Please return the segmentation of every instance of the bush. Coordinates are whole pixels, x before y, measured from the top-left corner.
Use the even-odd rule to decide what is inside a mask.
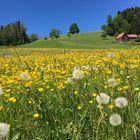
[[[44,36],[44,40],[48,40],[48,39],[47,35],[45,38]]]
[[[136,42],[140,42],[140,37],[137,37]]]

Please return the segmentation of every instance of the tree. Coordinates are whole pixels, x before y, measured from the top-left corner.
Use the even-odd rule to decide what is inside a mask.
[[[67,35],[70,39],[71,36],[71,33],[69,32],[68,31]]]
[[[34,34],[36,33],[32,34],[31,34],[30,38],[30,42],[34,42],[34,41],[38,40],[39,36],[38,38],[38,34]]]
[[[48,37],[46,36],[45,35],[44,40],[48,40]]]
[[[103,40],[107,39],[107,33],[103,31],[101,35],[101,36]]]
[[[69,32],[72,34],[79,33],[80,30],[79,29],[78,25],[75,23],[74,23],[70,25]]]
[[[5,44],[6,46],[15,45],[13,46],[18,45],[28,43],[29,41],[28,35],[26,33],[26,29],[22,22],[20,21],[16,21],[15,23],[11,23],[4,26],[0,26],[0,45],[4,46]]]
[[[56,39],[60,37],[61,31],[57,29],[53,29],[50,31],[50,35],[48,35],[52,38],[56,38]]]
[[[122,11],[118,11],[115,17],[113,18],[110,16],[107,17],[107,23],[101,27],[103,31],[107,33],[107,35],[113,36],[121,32],[130,33],[136,34],[140,34],[140,7],[137,7],[133,8],[133,7]]]

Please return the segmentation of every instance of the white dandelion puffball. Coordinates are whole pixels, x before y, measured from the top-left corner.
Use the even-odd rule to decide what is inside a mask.
[[[30,78],[29,74],[26,72],[24,72],[20,74],[21,79],[24,81],[28,81]]]
[[[3,138],[8,134],[9,130],[9,126],[5,123],[0,123],[0,139],[2,137]]]
[[[75,71],[74,69],[72,76],[73,74],[73,78],[78,79],[82,79],[84,76],[84,72],[82,70],[76,69]]]
[[[100,104],[105,104],[105,105],[109,103],[110,99],[110,95],[109,97],[108,95],[104,93],[100,93],[96,98],[96,101]]]
[[[119,97],[115,99],[115,103],[116,107],[122,108],[127,106],[128,104],[128,102],[126,98],[124,97]]]
[[[68,77],[67,80],[68,83],[73,83],[73,78],[72,77]]]
[[[116,80],[113,78],[112,78],[108,80],[108,83],[110,87],[113,87],[117,85],[118,84]]]
[[[110,116],[109,120],[111,125],[116,126],[120,125],[122,122],[121,116],[117,114],[114,114]]]
[[[2,95],[3,89],[2,91],[2,87],[0,87],[0,95]]]
[[[115,56],[116,55],[112,52],[113,53],[110,53],[106,56],[109,58],[114,58]]]

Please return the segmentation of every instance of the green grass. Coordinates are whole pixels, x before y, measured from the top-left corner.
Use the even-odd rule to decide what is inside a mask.
[[[117,48],[127,48],[140,47],[140,45],[135,45],[127,43],[116,43],[116,41],[114,37],[108,37],[108,39],[107,40],[103,40],[101,37],[101,32],[91,32],[89,33],[83,33],[76,35],[72,35],[71,38],[69,38],[66,36],[61,37],[58,39],[57,40],[53,39],[47,40],[41,39],[32,43],[18,46],[18,47],[25,48],[60,48],[77,49],[100,49]]]

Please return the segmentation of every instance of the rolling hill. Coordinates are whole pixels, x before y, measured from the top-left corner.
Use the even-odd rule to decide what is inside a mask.
[[[56,40],[57,39],[47,39],[49,40],[40,39],[32,43],[18,46],[18,47],[23,48],[57,48],[74,49],[100,49],[117,48],[125,48],[140,47],[140,45],[135,45],[128,43],[116,43],[116,41],[114,37],[109,37],[105,40],[104,41],[101,37],[101,32],[91,32],[87,33],[83,33],[75,35],[72,35],[71,38],[67,37],[68,36],[63,36]]]

